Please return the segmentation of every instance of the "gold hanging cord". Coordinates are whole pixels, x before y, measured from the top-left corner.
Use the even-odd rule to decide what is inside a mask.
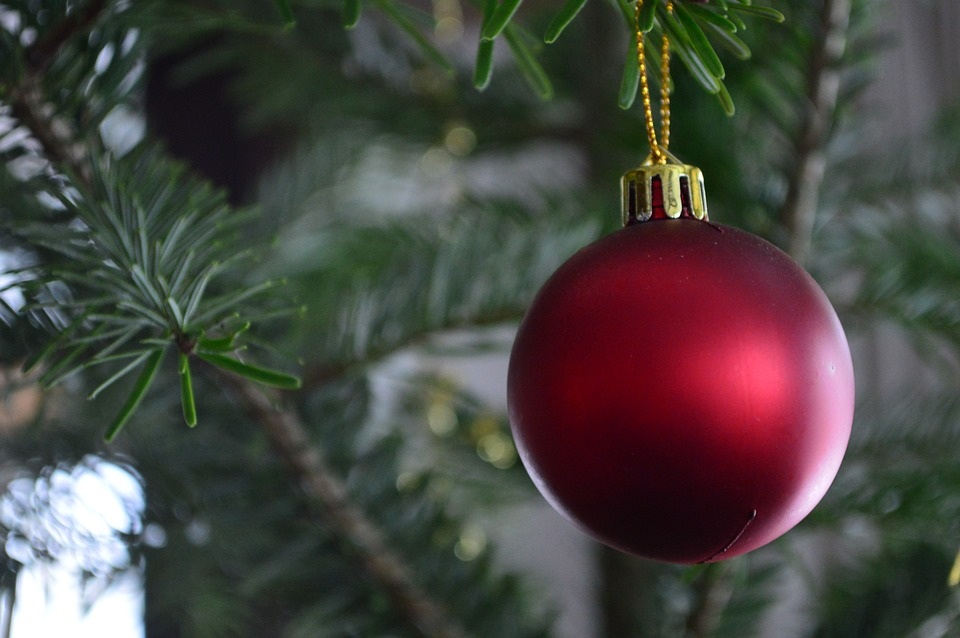
[[[670,138],[670,46],[669,39],[665,30],[663,35],[661,51],[660,104],[661,131],[660,136],[660,142],[658,142],[650,96],[644,41],[644,34],[641,29],[640,16],[643,5],[643,0],[636,0],[634,18],[635,24],[641,95],[648,141],[651,151],[653,163],[662,165],[667,163]],[[666,12],[673,14],[673,0],[666,0]]]

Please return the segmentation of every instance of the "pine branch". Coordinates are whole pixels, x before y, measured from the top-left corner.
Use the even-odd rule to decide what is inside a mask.
[[[450,618],[447,610],[419,587],[409,566],[389,548],[378,528],[353,504],[343,483],[328,468],[319,449],[311,443],[303,424],[291,410],[277,410],[268,397],[245,376],[241,378],[220,372],[219,379],[231,388],[267,438],[289,473],[303,489],[308,499],[325,513],[327,521],[342,539],[356,550],[359,562],[374,584],[384,591],[400,613],[427,638],[466,638],[467,633]],[[95,181],[90,171],[89,150],[70,127],[61,126],[53,108],[45,101],[39,82],[29,73],[13,91],[15,110],[22,124],[28,128],[40,144],[47,159],[57,167],[70,173],[80,190],[93,191]],[[81,16],[69,22],[69,27],[57,31],[49,46],[61,47],[93,22],[93,16]],[[45,49],[41,61],[58,54],[56,49]]]
[[[397,610],[427,638],[465,638],[469,635],[450,617],[446,609],[420,588],[410,567],[388,547],[378,528],[351,501],[346,487],[327,465],[319,448],[310,442],[307,431],[297,415],[290,408],[278,408],[261,390],[250,383],[222,374],[219,379],[232,390],[244,408],[261,428],[290,474],[310,501],[322,511],[326,523],[356,551],[358,561],[376,585],[387,594]]]
[[[786,225],[789,232],[788,252],[801,264],[805,261],[809,253],[820,193],[826,170],[826,147],[837,104],[840,84],[840,64],[846,48],[851,9],[851,0],[823,0],[820,17],[822,31],[810,58],[808,70],[807,107],[803,123],[795,144],[797,154],[795,167],[790,177],[788,192],[780,217]]]

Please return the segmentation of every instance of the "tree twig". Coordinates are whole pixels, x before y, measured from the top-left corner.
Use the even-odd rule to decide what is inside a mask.
[[[851,0],[823,0],[820,16],[821,33],[811,55],[807,78],[807,102],[805,117],[795,145],[797,155],[781,217],[789,230],[788,252],[802,264],[809,253],[820,193],[826,170],[825,149],[836,109],[840,83],[839,65],[846,48],[851,8]]]
[[[346,487],[327,465],[318,447],[310,441],[307,431],[296,413],[288,408],[281,408],[259,388],[247,381],[228,375],[221,375],[221,381],[229,386],[241,404],[266,435],[287,470],[311,502],[319,507],[327,522],[339,537],[349,542],[356,552],[359,563],[378,587],[388,595],[397,610],[425,636],[433,638],[466,638],[467,634],[449,615],[445,607],[438,603],[418,585],[410,567],[390,549],[379,530],[351,500]]]
[[[686,629],[688,638],[708,638],[716,629],[733,593],[733,589],[728,575],[729,565],[725,563],[713,563],[706,566],[695,585],[696,597],[695,604],[687,616]]]

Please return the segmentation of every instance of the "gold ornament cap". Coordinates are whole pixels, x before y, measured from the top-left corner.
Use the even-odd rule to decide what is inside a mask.
[[[622,217],[624,226],[655,219],[693,218],[700,220],[709,220],[702,171],[695,166],[684,164],[661,149],[665,153],[666,163],[656,163],[651,154],[642,165],[624,174],[621,180],[622,194]]]

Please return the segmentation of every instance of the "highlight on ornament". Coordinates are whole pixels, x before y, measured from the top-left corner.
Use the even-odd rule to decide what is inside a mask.
[[[557,510],[587,534],[616,549],[652,559],[685,564],[712,562],[738,556],[767,544],[793,528],[819,503],[835,477],[849,441],[854,407],[854,372],[848,344],[837,314],[818,284],[787,254],[758,236],[710,221],[701,170],[680,162],[668,152],[669,107],[663,109],[661,137],[657,139],[647,87],[642,35],[638,28],[644,113],[651,154],[641,166],[624,174],[621,186],[623,228],[582,249],[556,271],[537,294],[520,325],[511,354],[508,375],[508,410],[518,452],[535,485]],[[669,40],[663,39],[663,66],[669,68]],[[669,105],[667,69],[660,104]]]

